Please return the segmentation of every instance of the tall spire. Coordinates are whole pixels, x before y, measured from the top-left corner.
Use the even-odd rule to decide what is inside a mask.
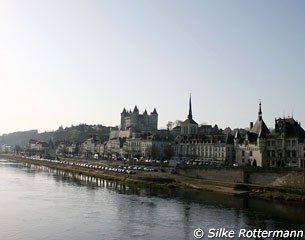
[[[259,106],[258,119],[261,120],[262,120],[262,115],[261,104],[261,100],[259,100]]]
[[[192,119],[192,111],[191,98],[191,94],[190,92],[189,106],[189,110],[188,119]]]

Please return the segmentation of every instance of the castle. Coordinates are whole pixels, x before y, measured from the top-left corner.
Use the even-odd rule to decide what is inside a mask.
[[[237,131],[235,135],[235,160],[236,164],[241,165],[271,167],[304,167],[305,163],[305,131],[298,122],[293,119],[292,117],[275,119],[275,126],[274,130],[270,131],[264,122],[262,116],[261,103],[259,103],[259,107],[258,118],[255,124],[253,126],[253,122],[250,122],[250,130],[243,136]]]
[[[124,108],[121,114],[121,125],[120,129],[123,130],[130,130],[133,132],[142,132],[157,131],[158,123],[158,114],[155,108],[154,109],[149,115],[146,110],[142,113],[144,114],[139,114],[139,110],[138,110],[137,106],[135,106],[133,112],[132,111],[128,111]]]

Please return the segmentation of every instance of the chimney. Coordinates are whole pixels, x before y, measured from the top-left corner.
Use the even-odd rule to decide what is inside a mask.
[[[253,122],[250,122],[250,129],[254,128],[253,127]]]

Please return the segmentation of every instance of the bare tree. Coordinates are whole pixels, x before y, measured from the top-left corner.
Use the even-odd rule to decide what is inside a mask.
[[[169,121],[166,126],[167,126],[167,130],[171,131],[173,127],[173,122],[171,121]]]

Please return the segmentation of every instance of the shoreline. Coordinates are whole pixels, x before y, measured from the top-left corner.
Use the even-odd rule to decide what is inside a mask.
[[[3,154],[0,154],[2,158],[35,165],[39,165],[73,173],[119,182],[123,184],[146,187],[163,188],[173,188],[194,191],[205,191],[226,194],[237,196],[245,196],[270,200],[285,202],[305,202],[305,189],[295,188],[296,189],[281,187],[258,185],[249,184],[207,180],[169,173],[161,172],[140,172],[136,174],[131,174],[105,171],[79,166],[41,160]]]

